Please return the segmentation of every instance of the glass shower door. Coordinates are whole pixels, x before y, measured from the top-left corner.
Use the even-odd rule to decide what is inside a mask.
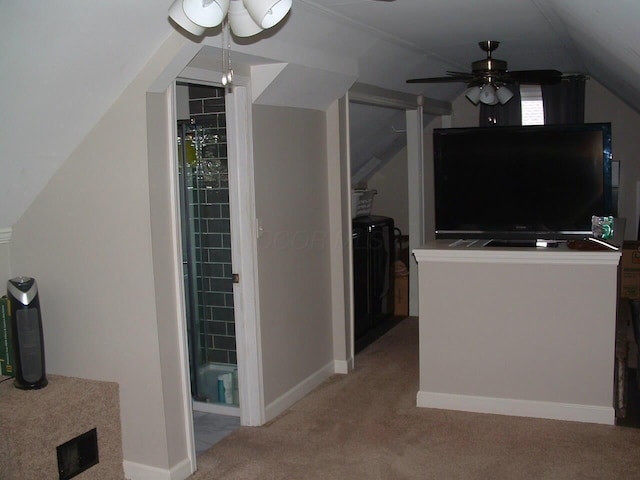
[[[225,126],[213,125],[199,125],[189,122],[178,122],[178,169],[180,184],[180,193],[184,284],[192,396],[195,402],[233,406],[238,406],[237,379],[237,360],[235,338],[235,319],[233,301],[228,179]]]

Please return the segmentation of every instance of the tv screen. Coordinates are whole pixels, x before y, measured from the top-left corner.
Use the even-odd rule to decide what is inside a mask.
[[[609,123],[593,124],[434,129],[435,222],[437,238],[555,239],[567,239],[591,235],[591,216],[616,215],[612,200],[611,175],[611,128]]]

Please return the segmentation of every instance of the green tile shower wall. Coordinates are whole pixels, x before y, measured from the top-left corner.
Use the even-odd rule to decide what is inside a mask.
[[[194,221],[197,250],[199,257],[197,276],[200,305],[200,352],[204,361],[229,364],[237,364],[235,333],[234,303],[232,285],[231,245],[230,232],[229,197],[224,90],[219,88],[194,85],[189,85],[189,104],[191,120],[197,125],[203,126],[208,140],[202,145],[201,154],[204,161],[214,162],[212,168],[194,187],[191,207],[195,213]]]

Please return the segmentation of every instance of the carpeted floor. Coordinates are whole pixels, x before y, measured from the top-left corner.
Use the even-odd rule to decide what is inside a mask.
[[[409,318],[357,355],[355,372],[347,376],[335,375],[275,420],[262,427],[242,427],[198,458],[198,470],[191,480],[216,479],[347,479],[351,480],[442,479],[640,479],[640,430],[621,427],[417,408],[415,404],[418,387],[418,319]]]

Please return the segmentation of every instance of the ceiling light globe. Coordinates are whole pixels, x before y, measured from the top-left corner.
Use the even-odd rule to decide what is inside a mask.
[[[183,8],[183,0],[175,0],[169,9],[169,17],[179,26],[186,31],[196,36],[199,36],[203,35],[206,29],[205,27],[198,25],[189,19],[186,15]]]
[[[498,103],[498,101],[495,90],[491,85],[487,84],[482,87],[479,98],[482,103],[489,105],[494,105]]]
[[[229,0],[182,0],[182,7],[187,17],[196,24],[206,28],[214,27],[221,24],[227,12],[229,5]]]
[[[281,21],[287,14],[291,8],[292,4],[292,0],[244,0],[245,7],[255,22],[257,24],[262,28],[267,29],[272,27]]]
[[[497,97],[499,101],[502,104],[506,104],[514,95],[507,87],[503,86],[499,88],[498,88],[496,92]]]
[[[465,93],[466,98],[470,101],[475,105],[479,104],[481,90],[479,86],[473,86],[467,90],[466,95]]]
[[[239,37],[249,37],[261,32],[263,28],[256,24],[249,14],[242,1],[243,0],[231,0],[229,5],[228,16],[229,24],[233,34]]]

